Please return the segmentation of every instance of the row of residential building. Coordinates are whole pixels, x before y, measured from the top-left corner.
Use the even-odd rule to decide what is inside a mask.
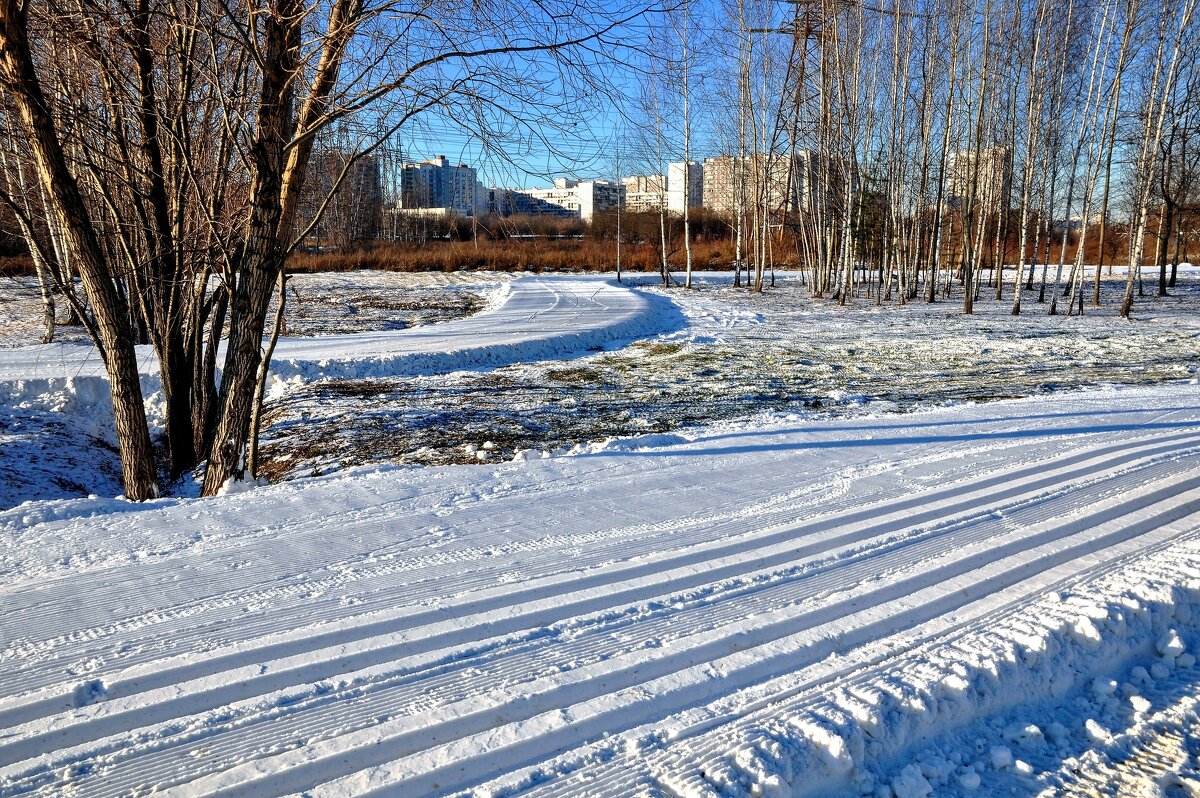
[[[580,218],[588,222],[598,213],[620,206],[630,212],[666,210],[679,213],[686,207],[706,207],[718,212],[730,212],[737,206],[737,187],[745,184],[747,197],[757,197],[760,189],[757,180],[762,178],[772,206],[792,210],[808,207],[812,178],[808,154],[801,153],[792,158],[783,156],[739,158],[728,156],[668,164],[667,175],[628,176],[620,180],[557,178],[552,187],[543,189],[517,189],[485,188],[479,180],[475,169],[465,164],[454,165],[441,155],[432,160],[403,164],[395,212],[441,214],[467,216],[489,213],[502,215],[541,214]]]
[[[398,222],[406,217],[469,217],[483,215],[543,215],[590,220],[597,214],[620,206],[629,212],[660,211],[680,213],[685,209],[701,207],[723,214],[733,213],[740,203],[749,206],[764,201],[772,208],[792,212],[812,208],[813,188],[822,178],[810,153],[802,151],[792,156],[716,157],[669,164],[665,175],[630,176],[619,180],[557,178],[549,189],[488,188],[479,181],[476,169],[463,163],[452,163],[444,156],[420,162],[386,161],[373,154],[356,161],[315,237],[332,240],[332,231],[343,230],[347,238],[369,239],[382,230],[398,229]],[[970,196],[986,211],[1001,208],[1008,198],[1012,169],[1011,152],[996,146],[979,152],[952,154],[947,161],[947,197],[950,208],[960,205]],[[346,164],[343,157],[331,155],[317,160],[311,180],[313,212]]]

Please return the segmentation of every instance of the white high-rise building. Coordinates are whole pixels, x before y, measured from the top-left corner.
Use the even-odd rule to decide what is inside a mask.
[[[411,210],[418,211],[441,210],[448,215],[471,216],[478,212],[483,186],[479,183],[475,168],[462,164],[452,165],[443,154],[433,159],[403,164],[402,168],[400,193],[397,208],[402,211]]]
[[[553,188],[543,189],[528,189],[523,192],[537,200],[562,207],[585,221],[590,221],[597,212],[616,207],[625,194],[625,186],[608,180],[580,180],[564,178],[556,178]]]
[[[685,208],[699,207],[703,204],[704,184],[704,167],[698,161],[669,163],[667,178],[667,206],[670,211],[682,214]]]
[[[659,175],[643,175],[626,177],[621,180],[625,189],[624,210],[634,213],[647,212],[658,212],[665,206],[666,196],[663,176]]]
[[[977,151],[960,151],[949,155],[946,164],[947,203],[953,208],[961,208],[974,189],[975,201],[986,215],[1000,211],[1009,197],[1012,174],[1012,153],[1007,147],[997,146]]]
[[[485,189],[485,202],[481,207],[481,212],[493,213],[503,217],[524,215],[535,216],[550,216],[564,218],[575,218],[578,214],[560,205],[532,197],[526,190],[505,188]]]
[[[705,159],[703,166],[703,206],[719,213],[730,213],[737,207],[739,192],[745,204],[760,196],[759,185],[761,181],[768,205],[774,209],[790,212],[810,209],[813,189],[813,164],[810,152],[799,150],[791,160],[783,154],[750,156],[743,161],[740,157],[726,156]]]

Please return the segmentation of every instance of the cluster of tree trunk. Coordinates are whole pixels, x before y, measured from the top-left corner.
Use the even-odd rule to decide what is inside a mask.
[[[203,489],[209,496],[253,468],[257,422],[274,336],[268,336],[268,306],[284,285],[283,262],[337,203],[340,185],[362,173],[361,159],[412,121],[434,114],[462,121],[488,142],[570,124],[572,119],[538,110],[540,101],[584,115],[601,92],[605,62],[623,56],[622,35],[648,11],[644,4],[618,2],[597,10],[566,0],[435,6],[391,0],[251,0],[247,2],[144,0],[0,0],[0,199],[20,225],[45,290],[48,339],[53,336],[55,296],[66,298],[73,320],[86,325],[108,371],[126,495],[138,501],[159,495],[159,481],[135,351],[139,343],[153,347],[166,404],[164,428],[171,480],[204,464]],[[313,158],[314,146],[323,137],[339,141],[339,158]]]
[[[1112,242],[1110,219],[1120,220],[1128,246],[1121,259],[1129,270],[1121,315],[1128,315],[1144,263],[1158,264],[1160,294],[1170,285],[1166,263],[1177,263],[1186,238],[1180,210],[1197,202],[1200,140],[1200,63],[1194,56],[1200,41],[1196,0],[940,0],[925,4],[800,0],[784,5],[758,0],[733,0],[723,9],[725,53],[711,82],[721,150],[736,154],[740,174],[733,220],[738,247],[735,282],[746,263],[751,290],[759,290],[776,261],[803,265],[816,295],[832,295],[841,303],[862,292],[878,301],[938,300],[959,289],[966,314],[986,286],[999,301],[1005,292],[1004,265],[1012,268],[1012,313],[1021,313],[1022,292],[1034,289],[1053,315],[1065,297],[1070,312],[1084,312],[1086,240],[1074,240],[1076,257],[1067,263],[1068,239],[1099,229],[1100,260],[1092,277],[1091,305],[1099,305],[1101,269]],[[1147,258],[1147,218],[1158,212],[1155,259]]]

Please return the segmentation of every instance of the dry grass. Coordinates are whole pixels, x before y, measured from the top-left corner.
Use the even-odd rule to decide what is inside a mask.
[[[602,373],[595,369],[586,367],[566,367],[564,368],[550,368],[544,373],[548,379],[561,384],[583,385],[593,384],[602,381]]]
[[[289,258],[287,268],[292,273],[345,272],[363,270],[406,272],[437,272],[482,271],[518,272],[568,271],[610,272],[616,269],[616,249],[613,240],[585,238],[565,240],[451,240],[381,245],[352,252],[298,253]],[[733,242],[727,239],[704,239],[693,243],[693,264],[697,270],[720,270],[730,268],[734,257]],[[622,268],[631,272],[657,272],[661,263],[658,250],[652,243],[627,243],[622,250]],[[27,257],[0,257],[0,276],[33,275],[32,261]],[[1111,230],[1106,247],[1106,263],[1121,263],[1126,242],[1120,227]],[[1085,263],[1095,263],[1098,259],[1098,230],[1092,229],[1086,240]],[[684,255],[681,241],[675,240],[669,259],[673,270],[682,270]],[[1015,263],[1017,246],[1015,234],[1007,247],[1006,262]],[[1049,258],[1050,263],[1058,262],[1060,246],[1052,241]],[[1073,236],[1067,247],[1067,261],[1075,256],[1077,236]],[[1046,260],[1044,239],[1036,252],[1039,262]],[[948,251],[949,262],[954,262],[955,252]],[[1154,239],[1150,236],[1149,244],[1152,256]]]
[[[31,258],[24,256],[11,256],[9,257],[0,257],[0,277],[33,276],[35,273]]]
[[[683,350],[684,344],[677,342],[638,341],[630,344],[630,348],[644,350],[646,354],[653,355],[670,355],[675,354]]]
[[[296,273],[378,270],[403,272],[484,270],[505,272],[522,271],[614,271],[616,266],[616,251],[613,242],[586,240],[563,241],[443,241],[424,244],[396,244],[350,253],[297,254],[288,261],[288,271]],[[694,264],[697,269],[727,269],[733,257],[730,241],[715,242],[697,242],[693,247]],[[631,271],[657,271],[660,257],[655,247],[649,244],[630,244],[622,248],[622,268]],[[682,250],[671,255],[672,268],[681,268]]]

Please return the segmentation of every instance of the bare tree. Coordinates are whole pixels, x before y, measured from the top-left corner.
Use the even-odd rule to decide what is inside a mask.
[[[1133,288],[1142,264],[1149,200],[1153,184],[1154,162],[1162,139],[1165,122],[1178,76],[1184,41],[1197,6],[1197,0],[1163,0],[1159,13],[1154,55],[1149,62],[1149,78],[1142,114],[1142,130],[1133,175],[1133,200],[1127,281],[1119,315],[1129,318],[1133,303]]]
[[[132,333],[126,322],[128,308],[113,282],[87,204],[71,169],[35,67],[28,34],[28,6],[18,0],[1,0],[0,5],[0,79],[27,138],[31,154],[76,263],[94,313],[100,355],[109,374],[117,435],[121,446],[122,474],[127,497],[141,501],[159,495],[151,442],[146,418]]]
[[[497,3],[455,8],[454,14],[391,0],[336,0],[314,5],[291,0],[254,0],[240,6],[209,0],[182,5],[161,0],[79,5],[65,0],[3,0],[0,5],[0,81],[45,196],[52,230],[61,230],[67,258],[79,272],[112,388],[127,496],[140,500],[157,494],[156,474],[132,346],[140,340],[154,345],[167,404],[166,433],[173,476],[207,459],[203,490],[210,495],[244,472],[259,379],[270,359],[262,347],[268,306],[285,259],[329,210],[340,187],[355,174],[355,165],[395,131],[433,113],[454,118],[494,149],[510,137],[542,137],[610,97],[601,67],[627,46],[622,39],[648,9],[633,2],[594,9],[571,2]],[[324,133],[366,114],[376,123],[357,152],[348,153],[311,218],[298,212],[316,141]],[[217,383],[217,353],[226,327],[229,336]]]

